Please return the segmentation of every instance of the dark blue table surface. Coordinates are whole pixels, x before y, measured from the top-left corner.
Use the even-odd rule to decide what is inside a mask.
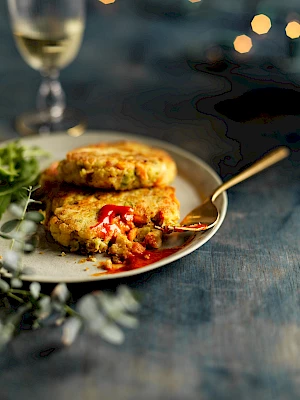
[[[148,399],[298,399],[300,395],[300,277],[299,265],[300,209],[299,185],[300,83],[299,41],[289,41],[284,34],[284,12],[278,13],[269,36],[264,39],[253,35],[254,50],[248,55],[239,55],[232,50],[232,39],[239,33],[249,33],[249,22],[256,9],[241,6],[236,12],[204,8],[186,10],[178,0],[168,16],[155,0],[152,10],[149,2],[117,1],[114,5],[104,6],[96,1],[90,1],[85,37],[78,58],[60,74],[69,105],[83,110],[88,119],[89,129],[123,131],[166,140],[191,152],[205,160],[225,180],[272,148],[285,144],[291,148],[290,158],[230,190],[228,214],[221,228],[209,242],[191,254],[162,268],[127,279],[90,284],[75,284],[68,286],[76,298],[94,289],[112,290],[122,283],[139,291],[142,301],[138,329],[127,331],[125,342],[119,346],[112,345],[85,333],[69,348],[61,347],[61,328],[23,332],[0,354],[0,399]],[[40,80],[37,72],[28,67],[17,52],[11,35],[5,2],[0,3],[0,140],[18,137],[12,125],[15,115],[34,107],[36,94]],[[222,44],[223,58],[217,63],[210,63],[206,53],[218,43]]]

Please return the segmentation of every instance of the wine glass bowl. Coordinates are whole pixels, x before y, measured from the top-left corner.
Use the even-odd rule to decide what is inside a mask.
[[[76,137],[85,130],[85,119],[80,111],[70,109],[66,107],[65,95],[59,80],[59,74],[61,69],[67,66],[74,60],[78,53],[81,45],[85,26],[85,13],[84,0],[57,0],[53,1],[37,0],[7,0],[13,34],[19,52],[28,65],[41,73],[42,80],[37,97],[37,111],[26,113],[16,118],[16,129],[23,135],[29,134],[46,133],[59,130],[65,130]]]

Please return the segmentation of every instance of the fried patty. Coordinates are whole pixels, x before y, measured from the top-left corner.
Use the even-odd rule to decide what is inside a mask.
[[[114,262],[125,259],[130,253],[138,252],[142,253],[146,248],[159,248],[162,243],[162,232],[154,228],[155,225],[161,226],[177,224],[179,219],[179,203],[175,195],[175,189],[169,186],[162,188],[142,188],[129,191],[103,191],[91,189],[82,189],[67,184],[55,185],[52,192],[48,190],[44,199],[47,205],[45,213],[45,226],[57,242],[74,252],[89,253],[108,252],[114,256]]]
[[[65,159],[60,162],[58,166],[58,173],[60,180],[80,186],[86,186],[103,189],[112,190],[129,190],[139,188],[158,187],[169,185],[175,178],[177,171],[175,162],[168,153],[163,150],[140,143],[129,141],[121,141],[112,143],[102,143],[79,148],[68,152]]]

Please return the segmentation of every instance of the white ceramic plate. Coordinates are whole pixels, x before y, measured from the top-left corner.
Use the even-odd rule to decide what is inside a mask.
[[[48,159],[41,164],[42,169],[53,161],[63,159],[67,151],[74,148],[103,141],[107,142],[119,140],[135,140],[167,150],[177,163],[178,169],[178,175],[174,183],[176,193],[181,205],[180,210],[182,218],[192,209],[201,203],[202,199],[209,195],[221,182],[220,178],[205,162],[191,154],[175,146],[162,141],[119,132],[103,131],[90,131],[77,138],[71,137],[64,133],[55,134],[47,136],[22,138],[21,142],[27,145],[37,145],[53,154],[53,159]],[[22,280],[45,282],[84,282],[89,281],[120,278],[142,273],[165,265],[183,257],[197,249],[209,240],[219,229],[225,217],[227,208],[227,196],[224,192],[218,199],[216,204],[220,212],[220,219],[213,229],[193,235],[189,243],[177,252],[150,265],[140,268],[118,273],[92,276],[100,272],[94,262],[81,262],[86,258],[81,255],[67,253],[66,250],[42,234],[40,244],[36,251],[29,255],[24,257],[24,265],[30,269],[30,274],[24,275]],[[183,234],[173,234],[168,237],[165,247],[172,247],[183,244]],[[0,255],[3,255],[8,246],[8,240],[0,239]],[[11,217],[6,212],[1,223]],[[66,256],[61,256],[62,251],[66,251]],[[97,260],[101,259],[102,255],[97,255]]]

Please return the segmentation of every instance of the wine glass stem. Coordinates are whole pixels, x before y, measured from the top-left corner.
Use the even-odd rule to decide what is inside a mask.
[[[39,88],[37,99],[37,109],[42,112],[46,112],[50,114],[51,118],[54,120],[59,120],[62,116],[66,106],[65,95],[59,80],[59,73],[58,69],[53,71],[41,71],[42,78],[42,82]]]

